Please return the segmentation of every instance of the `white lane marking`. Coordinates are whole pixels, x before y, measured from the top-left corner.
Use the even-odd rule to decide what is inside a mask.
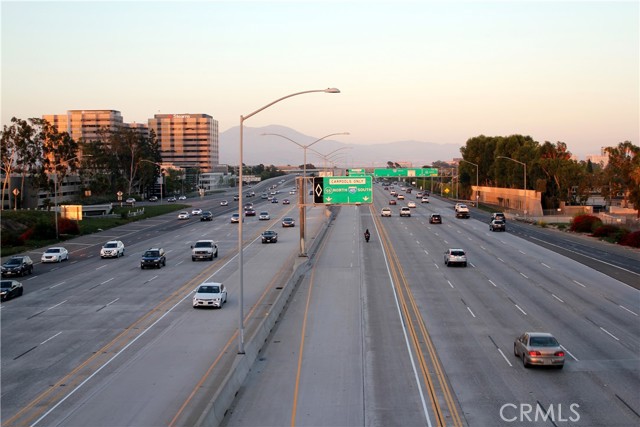
[[[95,269],[98,270],[106,267],[108,265],[104,264],[106,265],[103,265]]]
[[[40,345],[42,345],[49,341],[53,339],[62,333],[62,331],[61,331],[47,339],[39,344]]]
[[[498,348],[498,350],[502,356],[509,365],[511,368],[513,365],[511,363],[502,351],[502,350]]]
[[[64,282],[61,282],[57,284],[50,287],[50,289],[57,287],[65,283],[66,283],[66,281],[62,281]]]
[[[437,269],[439,269],[439,265],[438,264],[434,264]]]
[[[63,304],[69,300],[65,300],[51,307],[46,309],[45,311],[47,311],[57,307]]]
[[[585,287],[586,287],[585,285],[575,280],[572,281],[580,286]]]
[[[476,317],[474,313],[473,313],[471,309],[467,306],[467,309],[471,314],[475,319]]]
[[[498,260],[503,263],[506,262],[504,260],[498,257]]]
[[[485,247],[481,245],[482,246],[480,246],[482,250],[486,250],[486,248]]]
[[[111,278],[99,284],[101,285],[105,284],[115,279],[113,278]]]
[[[554,294],[552,294],[553,297],[559,301],[563,303],[565,302],[560,298]]]
[[[112,301],[105,305],[105,307],[107,307],[112,304],[119,300],[121,298],[116,298],[116,299]]]
[[[546,268],[551,269],[551,267],[546,264],[541,262],[541,265],[545,266]]]
[[[520,307],[516,304],[515,303],[516,308],[517,308],[525,315],[527,315],[527,313]]]
[[[601,330],[613,338],[618,341],[620,341],[619,338],[618,338],[605,329],[601,327],[600,328]]]
[[[491,280],[488,281],[495,287],[497,287],[497,285]]]
[[[631,313],[636,316],[638,316],[638,314],[631,310],[621,305],[619,305],[621,308]]]
[[[447,282],[451,288],[454,288],[453,284],[448,280],[447,281]]]
[[[528,279],[528,278],[524,273],[520,272],[520,273],[524,278]]]
[[[521,250],[519,250],[520,253],[524,255],[526,255],[526,253]]]
[[[425,254],[428,255],[429,255],[428,251],[426,250],[424,250]]]
[[[560,345],[560,347],[576,361],[579,361],[572,353],[567,350],[564,346]]]

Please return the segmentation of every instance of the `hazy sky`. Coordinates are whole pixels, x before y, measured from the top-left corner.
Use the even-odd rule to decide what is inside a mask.
[[[221,132],[238,125],[240,118],[287,94],[336,86],[341,94],[311,93],[287,99],[245,121],[246,126],[284,125],[314,137],[345,131],[352,135],[337,138],[345,143],[377,143],[410,140],[460,144],[477,135],[528,134],[538,141],[566,142],[570,151],[581,157],[628,139],[639,145],[640,17],[639,1],[570,2],[478,1],[295,1],[237,1],[11,2],[1,1],[2,123],[7,124],[12,116],[24,118],[63,113],[70,109],[113,109],[121,111],[126,122],[144,122],[157,113],[208,113],[218,120]]]

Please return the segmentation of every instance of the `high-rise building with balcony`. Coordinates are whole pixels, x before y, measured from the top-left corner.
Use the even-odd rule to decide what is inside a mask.
[[[114,131],[124,126],[123,118],[120,111],[112,110],[68,110],[66,114],[44,115],[43,119],[56,126],[59,132],[68,132],[75,141],[83,140],[88,141],[99,139],[99,129],[106,129],[110,131]]]
[[[215,166],[219,164],[219,134],[218,121],[206,114],[156,114],[153,118],[148,120],[149,129],[154,131],[160,146],[163,163],[168,163],[178,167],[187,168],[196,168],[205,173],[212,172]]]

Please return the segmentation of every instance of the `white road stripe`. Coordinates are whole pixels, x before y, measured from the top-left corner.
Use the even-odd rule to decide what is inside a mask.
[[[527,313],[520,307],[516,304],[515,303],[516,308],[517,308],[525,315],[527,315]]]
[[[601,327],[600,328],[601,330],[613,338],[618,341],[620,341],[619,338],[618,338],[605,329]]]
[[[511,363],[502,351],[502,350],[498,348],[498,350],[502,356],[509,365],[511,368],[513,365]]]

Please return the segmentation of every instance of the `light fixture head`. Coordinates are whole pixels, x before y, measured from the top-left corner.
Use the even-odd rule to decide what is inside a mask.
[[[340,93],[340,90],[336,88],[328,88],[323,91],[326,93]]]

